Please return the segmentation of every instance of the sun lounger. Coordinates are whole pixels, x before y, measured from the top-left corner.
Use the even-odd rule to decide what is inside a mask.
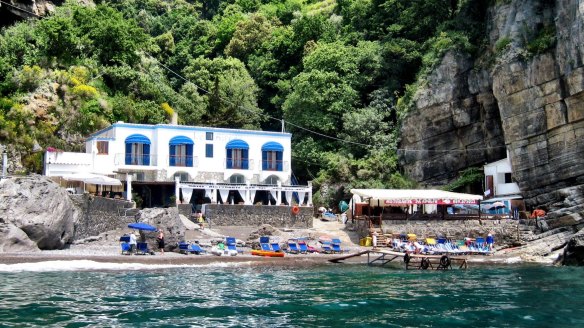
[[[121,254],[124,255],[130,255],[130,253],[131,249],[129,244],[130,238],[129,236],[125,235],[123,236],[121,236],[119,240],[121,244],[120,243],[121,249]]]
[[[288,242],[288,252],[294,254],[298,254],[300,252],[298,246],[296,242]]]
[[[333,253],[333,250],[330,242],[323,242],[321,246],[321,252],[326,254],[330,254]]]
[[[270,248],[270,244],[266,243],[260,243],[261,249],[264,251],[268,251],[272,250]]]
[[[137,245],[136,255],[143,255],[152,254],[153,256],[153,252],[151,252],[148,248],[148,244],[144,242],[138,242]]]
[[[331,244],[333,252],[337,253],[341,253],[345,252],[341,249],[341,240],[337,238],[333,238]]]
[[[226,245],[228,250],[230,251],[234,251],[238,253],[243,253],[243,251],[242,250],[238,250],[236,244],[236,238],[232,237],[227,237],[226,240]]]
[[[194,243],[190,245],[188,249],[188,253],[193,253],[197,255],[202,254],[207,252],[203,249],[201,247],[199,244]]]
[[[298,244],[300,253],[306,254],[307,252],[308,254],[308,249],[307,245],[305,241],[299,241]]]
[[[188,254],[189,244],[185,242],[180,242],[178,243],[179,253],[184,254]]]
[[[274,242],[276,243],[271,243],[271,249],[272,251],[276,252],[280,252],[281,250],[279,243]],[[266,250],[270,250],[268,246],[268,249]]]

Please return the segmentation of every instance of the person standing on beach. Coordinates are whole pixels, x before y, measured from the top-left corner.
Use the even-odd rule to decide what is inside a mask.
[[[164,237],[164,233],[162,229],[159,229],[159,232],[157,237],[158,245],[159,249],[161,253],[161,255],[164,255],[164,250],[165,244]]]
[[[130,231],[129,236],[130,237],[129,242],[130,250],[130,254],[134,254],[136,251],[137,243],[136,236],[133,231]]]

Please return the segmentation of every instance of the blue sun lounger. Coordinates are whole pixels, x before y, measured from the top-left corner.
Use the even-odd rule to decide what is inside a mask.
[[[276,243],[271,243],[271,250],[275,252],[280,252],[281,250],[279,243],[275,242]]]
[[[207,252],[203,249],[201,247],[199,244],[194,243],[189,246],[188,253],[193,253],[197,255],[199,255]]]
[[[227,249],[231,251],[235,251],[238,253],[243,253],[243,251],[242,250],[238,250],[236,244],[236,239],[233,237],[227,237],[226,239],[226,243]]]
[[[326,254],[330,254],[333,253],[333,250],[330,242],[326,241],[328,242],[323,242],[321,246],[322,250],[321,252]]]
[[[265,236],[261,236],[259,240],[261,248],[261,250],[266,251],[270,251],[269,237]]]
[[[332,244],[331,242],[332,250],[333,252],[337,253],[341,253],[345,252],[341,249],[341,243],[340,239],[336,238],[334,239],[332,239]]]
[[[308,252],[308,247],[306,243],[307,242],[303,240],[299,240],[298,243],[300,253],[307,254]]]
[[[137,245],[136,255],[141,255],[154,254],[148,248],[148,244],[144,242],[138,242]]]
[[[124,255],[130,255],[130,253],[131,249],[129,244],[130,238],[129,236],[125,235],[123,236],[121,236],[119,240],[121,244],[120,243],[121,249],[121,254]]]
[[[288,242],[288,252],[294,254],[298,254],[299,252],[298,246],[296,242]]]

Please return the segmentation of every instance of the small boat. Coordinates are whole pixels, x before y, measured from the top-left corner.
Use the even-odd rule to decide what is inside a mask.
[[[256,256],[273,257],[284,257],[284,252],[280,252],[264,250],[253,250],[252,249],[251,254]]]

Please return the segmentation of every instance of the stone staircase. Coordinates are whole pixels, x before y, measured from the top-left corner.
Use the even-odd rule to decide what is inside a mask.
[[[386,246],[391,244],[391,238],[388,236],[386,236],[381,228],[376,228],[373,227],[369,228],[369,236],[372,237],[374,232],[377,234],[377,246]]]

